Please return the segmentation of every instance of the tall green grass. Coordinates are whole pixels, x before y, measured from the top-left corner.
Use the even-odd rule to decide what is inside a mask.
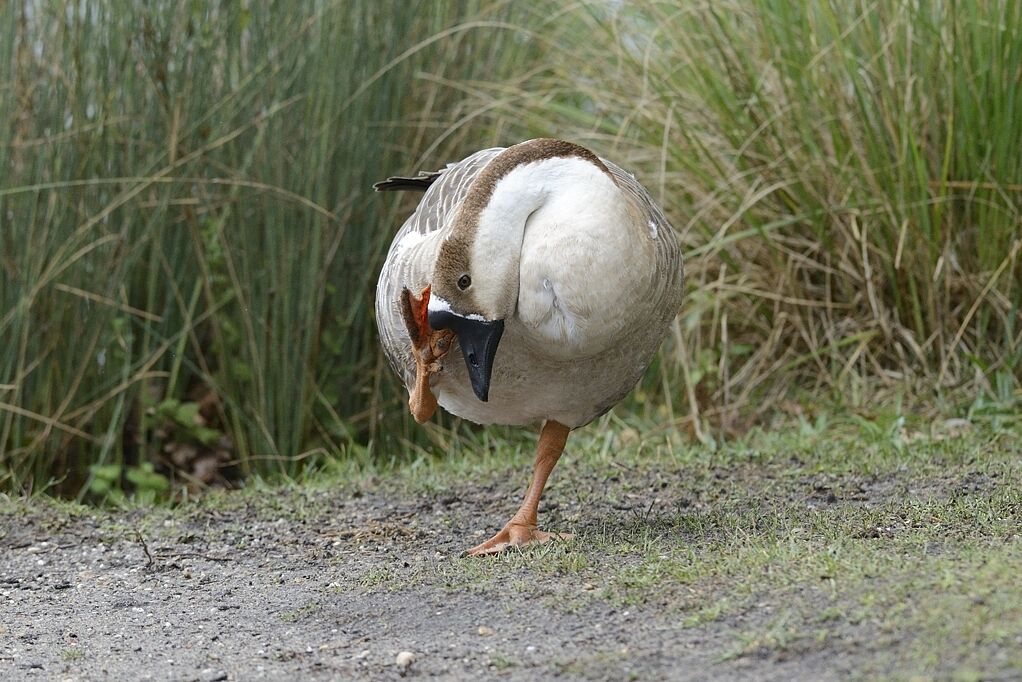
[[[683,406],[680,418],[698,425],[708,414],[736,426],[775,408],[797,389],[865,407],[883,395],[958,400],[971,395],[1017,404],[1022,373],[1022,257],[1022,3],[1012,0],[975,3],[898,1],[790,3],[755,0],[713,3],[583,3],[537,7],[534,19],[555,49],[544,69],[516,82],[495,82],[481,90],[480,103],[494,105],[495,116],[521,121],[520,135],[551,134],[578,139],[635,170],[665,205],[686,246],[690,293],[660,377]]]
[[[160,493],[171,474],[195,483],[277,472],[294,475],[317,458],[395,454],[424,433],[405,418],[404,396],[379,353],[371,310],[376,274],[392,234],[414,199],[372,196],[369,184],[392,173],[434,167],[478,148],[539,135],[573,138],[635,171],[668,211],[686,247],[689,293],[673,337],[630,408],[669,425],[688,425],[697,435],[742,428],[776,409],[806,410],[822,399],[862,408],[894,399],[935,403],[980,399],[1008,406],[1021,402],[1022,192],[1022,2],[695,2],[461,3],[348,1],[304,3],[78,1],[0,4],[0,118],[9,129],[0,157],[0,488],[114,497],[124,488]]]
[[[403,399],[380,359],[371,312],[378,266],[400,219],[393,203],[368,191],[372,182],[395,172],[415,170],[425,148],[458,117],[460,93],[436,81],[491,76],[531,48],[507,21],[510,9],[481,3],[261,2],[6,2],[0,9],[0,113],[11,134],[0,146],[0,488],[112,495],[127,482],[161,491],[166,471],[198,481],[253,472],[295,474],[307,460],[382,438],[393,446],[404,436]],[[477,143],[452,130],[440,140],[438,154],[455,155]]]

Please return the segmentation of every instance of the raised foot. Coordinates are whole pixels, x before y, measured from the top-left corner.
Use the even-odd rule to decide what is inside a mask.
[[[542,544],[554,539],[568,540],[573,538],[573,534],[563,533],[550,533],[539,530],[536,526],[516,523],[508,523],[502,530],[486,541],[467,551],[466,556],[477,556],[498,554],[512,547],[520,547],[532,544]]]

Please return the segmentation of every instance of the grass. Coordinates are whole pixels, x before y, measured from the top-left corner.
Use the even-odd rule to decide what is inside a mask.
[[[0,488],[117,502],[122,491],[166,497],[168,474],[189,487],[259,474],[296,475],[306,464],[369,441],[388,446],[415,435],[404,424],[400,389],[383,373],[371,311],[376,272],[399,220],[393,205],[368,191],[372,181],[419,166],[416,156],[433,134],[425,118],[457,115],[457,92],[420,78],[421,72],[456,62],[448,77],[470,79],[490,70],[493,54],[511,57],[529,49],[498,23],[510,11],[497,6],[482,26],[465,22],[486,9],[485,3],[386,6],[371,2],[319,2],[297,9],[284,2],[247,9],[236,3],[44,3],[25,0],[0,7],[0,118],[11,123],[11,135],[0,147],[0,215]],[[443,157],[465,144],[456,132],[437,144]],[[455,60],[462,50],[476,53],[480,60]]]
[[[286,623],[294,623],[318,611],[321,607],[319,603],[312,602],[294,610],[282,612],[280,615],[280,619]]]
[[[671,338],[620,418],[660,424],[712,445],[787,413],[814,425],[816,406],[857,412],[872,422],[877,410],[978,416],[1016,411],[1022,399],[1021,240],[1022,96],[1016,66],[1022,59],[1022,2],[958,3],[725,2],[429,3],[320,2],[307,5],[155,2],[53,3],[24,0],[0,6],[0,115],[11,131],[0,150],[0,486],[20,493],[47,492],[103,504],[185,497],[206,486],[391,460],[411,462],[427,447],[457,452],[484,437],[455,421],[422,431],[407,418],[403,394],[378,351],[371,305],[379,262],[411,201],[370,195],[369,184],[392,173],[437,167],[474,149],[538,135],[572,138],[636,172],[671,216],[685,246],[689,292]]]
[[[373,467],[318,476],[313,483],[211,494],[178,507],[154,510],[140,521],[154,545],[194,531],[203,547],[210,533],[232,535],[294,509],[293,526],[312,529],[316,545],[335,538],[350,551],[338,555],[336,598],[348,600],[381,593],[452,594],[506,595],[509,608],[529,600],[563,613],[654,612],[682,639],[713,643],[717,665],[754,666],[823,657],[833,669],[869,679],[990,679],[1022,669],[1022,596],[1016,576],[1022,557],[1022,454],[1017,423],[957,425],[888,418],[879,423],[833,418],[825,428],[754,431],[742,439],[714,448],[688,444],[674,432],[630,434],[636,424],[608,424],[574,434],[546,493],[540,521],[547,529],[573,532],[576,538],[482,560],[438,553],[445,537],[456,536],[465,548],[476,541],[470,530],[494,531],[518,502],[531,461],[528,444],[498,443],[486,458],[466,453],[423,459],[414,467]],[[629,651],[593,651],[594,659],[557,662],[563,670],[586,671],[608,656],[628,658]],[[307,617],[321,601],[280,614],[285,623]],[[60,515],[98,512],[53,501]],[[336,520],[364,506],[364,521]],[[9,513],[22,513],[25,501],[3,502]],[[109,533],[127,537],[134,529],[110,524]],[[308,543],[284,537],[284,545],[302,547]]]
[[[61,659],[67,662],[73,662],[84,658],[84,653],[82,649],[77,647],[69,647],[61,650]]]
[[[885,2],[782,4],[763,1],[727,3],[580,3],[568,8],[540,7],[545,36],[557,47],[543,69],[518,82],[494,82],[476,91],[498,118],[508,114],[520,123],[521,133],[571,136],[634,170],[663,203],[685,242],[690,291],[672,343],[648,387],[667,396],[668,417],[709,433],[743,429],[802,391],[855,407],[897,397],[923,405],[979,397],[1018,401],[1022,346],[1019,326],[1022,162],[1014,152],[1022,143],[1022,95],[1016,67],[1022,54],[1022,3],[1010,0],[982,4]]]
[[[1022,597],[1013,578],[1021,558],[1018,532],[1022,502],[1017,431],[981,427],[959,435],[930,437],[907,431],[894,439],[872,440],[866,427],[851,422],[814,433],[760,434],[717,451],[651,443],[602,456],[598,437],[575,447],[584,454],[558,468],[549,498],[572,499],[572,511],[556,529],[575,531],[576,540],[508,554],[487,563],[465,558],[437,567],[435,576],[389,574],[390,591],[437,580],[451,590],[513,590],[528,599],[539,583],[559,585],[546,602],[573,611],[596,599],[633,607],[653,607],[671,614],[682,628],[727,629],[733,642],[723,658],[777,658],[810,654],[833,647],[871,646],[879,653],[860,673],[899,677],[903,671],[989,671],[1000,665],[1020,667],[1016,644],[1022,637]],[[472,479],[481,485],[512,470],[527,470],[527,458],[513,455],[508,466],[479,465],[469,477],[458,462],[439,461],[431,475],[400,476],[397,486],[410,486],[421,494]],[[629,499],[629,495],[645,497],[631,520],[599,523],[589,517]],[[587,495],[579,481],[608,480],[615,489],[603,498]],[[663,499],[648,501],[657,489],[664,490]]]

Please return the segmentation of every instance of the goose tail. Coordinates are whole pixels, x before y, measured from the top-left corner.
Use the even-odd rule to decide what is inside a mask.
[[[385,180],[377,182],[373,185],[373,189],[378,192],[393,191],[417,191],[424,192],[442,175],[442,171],[427,172],[423,171],[414,177],[404,176],[394,176],[390,177]]]

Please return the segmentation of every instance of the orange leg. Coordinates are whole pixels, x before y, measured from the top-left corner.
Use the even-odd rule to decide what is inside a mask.
[[[416,366],[415,382],[409,396],[409,408],[417,423],[424,423],[432,417],[438,406],[437,400],[430,387],[430,377],[439,370],[438,361],[444,357],[450,349],[453,332],[446,330],[433,330],[428,323],[428,304],[432,287],[427,285],[417,297],[406,288],[402,290],[401,297],[402,313],[412,345],[412,353]]]
[[[541,531],[537,527],[538,505],[547,480],[563,451],[570,428],[555,421],[547,421],[544,425],[540,436],[534,468],[533,476],[520,508],[502,530],[485,542],[469,550],[466,554],[473,556],[498,553],[512,546],[521,546],[532,543],[543,543],[549,541],[554,535]],[[571,538],[568,534],[557,534],[556,537]]]

